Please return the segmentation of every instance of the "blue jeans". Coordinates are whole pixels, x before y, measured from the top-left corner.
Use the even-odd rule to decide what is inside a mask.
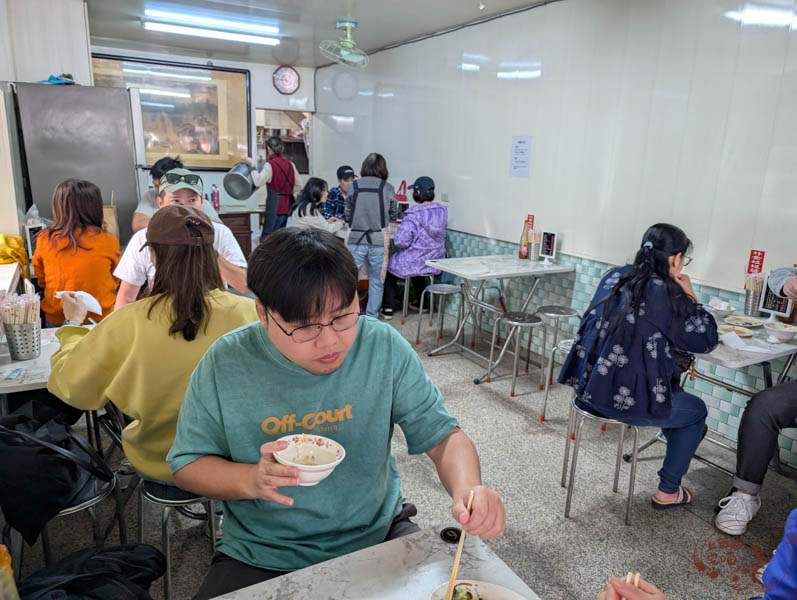
[[[383,289],[383,283],[381,279],[381,274],[385,251],[383,246],[373,246],[366,244],[350,244],[348,247],[356,263],[358,270],[367,262],[367,266],[369,280],[368,297],[366,311],[366,315],[376,318],[378,318],[378,312],[382,303]]]
[[[658,473],[660,479],[659,488],[663,493],[674,493],[678,491],[683,476],[688,470],[691,461],[697,448],[702,440],[705,421],[707,414],[707,409],[703,400],[685,391],[677,391],[672,394],[672,411],[668,419],[631,419],[622,421],[631,425],[660,427],[667,442],[665,457],[662,467]]]
[[[276,231],[281,228],[285,227],[287,222],[288,216],[287,214],[281,215],[279,214],[275,216],[274,226],[273,231]]]

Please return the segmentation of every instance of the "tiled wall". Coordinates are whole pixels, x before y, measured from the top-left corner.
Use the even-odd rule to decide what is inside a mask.
[[[612,265],[605,263],[562,254],[557,259],[560,264],[573,266],[576,272],[560,275],[548,276],[541,279],[532,301],[533,305],[556,304],[570,306],[580,313],[587,309],[601,277]],[[687,383],[686,388],[704,399],[708,407],[708,425],[710,429],[736,439],[742,411],[748,398],[701,380]],[[448,257],[461,257],[517,253],[517,244],[510,243],[456,231],[449,230],[447,241]],[[749,391],[764,389],[763,371],[759,365],[738,370],[729,369],[699,359],[698,370]],[[780,455],[783,462],[797,467],[797,429],[786,429],[779,436]],[[517,309],[521,305],[530,285],[528,279],[505,279],[506,290],[505,299],[508,307]],[[696,285],[695,289],[701,302],[707,303],[712,296],[718,296],[729,302],[741,312],[744,298],[737,293],[710,287]],[[542,331],[536,331],[532,340],[532,351],[539,353],[542,349]],[[572,337],[577,328],[577,319],[573,319],[563,327],[568,337]],[[783,367],[784,360],[772,363],[773,378],[777,377]],[[492,318],[485,314],[484,329],[492,332]],[[495,301],[497,292],[488,289],[487,296]],[[451,303],[447,312],[456,313],[456,303]],[[523,337],[524,347],[529,338]],[[495,285],[495,281],[485,285]]]

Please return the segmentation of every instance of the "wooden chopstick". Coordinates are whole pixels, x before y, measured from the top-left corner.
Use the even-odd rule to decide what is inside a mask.
[[[451,600],[461,557],[465,536],[466,535],[463,528],[458,546],[452,571],[446,593],[444,597],[445,600]],[[474,490],[470,491],[466,510],[470,512],[474,494]]]

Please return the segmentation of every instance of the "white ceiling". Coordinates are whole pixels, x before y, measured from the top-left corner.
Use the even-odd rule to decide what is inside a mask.
[[[341,37],[335,27],[335,20],[351,17],[359,23],[353,35],[359,47],[367,51],[535,3],[528,0],[480,0],[484,7],[482,11],[478,0],[189,0],[87,0],[91,41],[95,45],[236,61],[261,62],[311,67],[329,63],[317,50],[319,41]],[[281,44],[273,47],[148,31],[141,24],[146,8],[192,13],[235,20],[249,20],[279,25]]]

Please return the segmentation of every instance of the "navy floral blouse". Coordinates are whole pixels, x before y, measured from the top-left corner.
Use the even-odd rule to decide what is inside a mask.
[[[718,344],[717,326],[713,316],[700,306],[690,301],[685,302],[681,316],[677,317],[672,305],[673,301],[663,280],[655,277],[648,283],[644,300],[640,306],[638,324],[633,312],[617,315],[622,309],[623,299],[619,293],[608,303],[603,303],[584,317],[571,350],[560,373],[559,382],[573,387],[579,400],[606,417],[619,419],[666,419],[671,411],[672,392],[679,384],[672,355],[673,349],[696,353],[711,352]],[[631,265],[611,270],[603,277],[590,306],[594,306],[608,295],[621,277],[630,271]]]

